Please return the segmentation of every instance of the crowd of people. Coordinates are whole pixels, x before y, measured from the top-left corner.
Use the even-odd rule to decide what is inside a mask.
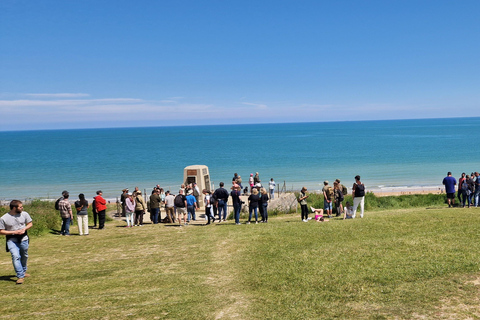
[[[450,207],[455,206],[455,195],[456,193],[459,202],[463,208],[467,207],[469,208],[472,206],[478,207],[480,198],[480,174],[477,172],[473,172],[469,175],[464,172],[461,176],[458,181],[458,188],[456,191],[457,181],[453,176],[451,172],[448,172],[446,177],[443,180],[443,185],[445,185],[445,189],[447,196],[448,206]]]

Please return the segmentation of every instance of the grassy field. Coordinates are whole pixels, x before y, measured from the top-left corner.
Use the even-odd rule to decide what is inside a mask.
[[[125,222],[111,221],[105,230],[92,229],[90,235],[65,237],[49,234],[31,239],[29,270],[32,276],[21,286],[16,285],[9,254],[4,252],[0,261],[0,289],[2,293],[1,319],[333,319],[480,319],[480,232],[480,209],[447,208],[437,205],[430,207],[367,211],[364,219],[346,220],[333,219],[324,223],[302,223],[298,214],[281,215],[269,219],[269,224],[235,226],[232,222],[205,226],[186,226],[146,225],[142,227],[124,228]],[[77,227],[73,226],[71,232],[76,235]]]

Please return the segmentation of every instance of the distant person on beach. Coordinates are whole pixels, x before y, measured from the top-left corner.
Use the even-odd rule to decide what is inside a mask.
[[[176,219],[174,211],[174,206],[175,196],[171,194],[169,190],[167,190],[166,192],[165,201],[164,199],[165,203],[166,216],[167,216],[170,223],[173,223]]]
[[[77,219],[79,234],[80,236],[89,234],[88,223],[88,206],[89,208],[88,202],[85,198],[84,194],[79,194],[79,200],[74,203],[77,213]]]
[[[448,172],[446,177],[443,180],[443,185],[445,185],[445,188],[447,196],[448,206],[449,208],[453,206],[454,206],[455,198],[455,187],[457,183],[456,179],[453,177],[451,172]]]
[[[334,189],[330,186],[329,185],[329,181],[324,181],[324,186],[322,189],[323,194],[324,198],[324,211],[327,215],[331,219],[334,196]]]
[[[242,183],[242,179],[240,175],[239,174],[236,180],[237,184],[240,186],[240,190],[244,189],[243,188]]]
[[[234,217],[236,225],[240,225],[240,214],[242,203],[240,196],[241,194],[241,186],[237,184],[237,186],[232,186],[230,196],[231,196],[234,210]]]
[[[344,214],[343,219],[353,219],[354,210],[353,209],[353,205],[352,207],[349,201],[347,201],[344,210]]]
[[[257,171],[254,177],[254,182],[255,186],[256,184],[261,182],[261,181],[259,177],[259,173]]]
[[[125,213],[127,225],[126,227],[133,227],[134,223],[135,202],[135,201],[132,196],[132,193],[128,192],[130,193],[127,193],[125,201]]]
[[[136,190],[136,196],[134,197],[135,201],[135,218],[134,225],[137,226],[143,226],[143,218],[145,213],[147,209],[147,205],[144,199],[140,190]]]
[[[0,219],[0,234],[6,236],[6,244],[7,252],[11,252],[12,262],[17,278],[16,284],[24,284],[24,278],[30,276],[27,272],[28,249],[29,247],[29,239],[26,231],[31,228],[33,224],[32,219],[28,213],[24,211],[22,202],[18,200],[12,200],[10,203],[10,211],[4,214]]]
[[[272,199],[273,201],[274,197],[275,189],[276,185],[273,178],[271,178],[269,182],[269,187],[270,199]]]
[[[474,199],[474,203],[475,207],[478,207],[480,198],[480,174],[477,172],[474,173],[475,177],[475,188]]]
[[[73,220],[73,215],[71,206],[69,200],[69,193],[67,192],[63,192],[63,197],[59,202],[59,204],[58,204],[61,217],[62,218],[61,235],[65,236],[69,236],[70,234],[70,226]]]
[[[207,221],[206,225],[209,225],[211,222],[214,223],[215,219],[213,215],[213,211],[211,210],[211,206],[212,206],[210,202],[211,198],[211,192],[208,190],[207,189],[203,189],[202,192],[204,195],[205,211],[205,215],[208,221]]]
[[[259,203],[259,207],[260,213],[262,218],[261,223],[267,223],[268,221],[268,203],[269,199],[268,194],[265,188],[261,188],[260,190]]]
[[[342,203],[344,200],[344,195],[341,188],[341,184],[339,182],[335,181],[334,184],[334,198],[336,214],[337,217],[341,215],[343,212],[343,207]]]
[[[358,175],[356,176],[355,177],[355,182],[353,185],[352,189],[353,207],[353,214],[352,218],[355,218],[358,207],[360,204],[360,218],[363,218],[364,212],[364,204],[365,192],[365,188],[364,184],[360,181],[360,176]]]
[[[95,204],[96,210],[98,214],[99,226],[98,230],[103,230],[105,226],[106,212],[107,207],[106,204],[106,200],[102,197],[103,193],[100,189],[96,192],[97,196],[95,198]]]
[[[255,187],[252,191],[252,194],[248,197],[249,205],[249,216],[248,220],[246,224],[250,224],[251,223],[252,213],[256,214],[255,215],[255,223],[258,224],[258,206],[259,200],[258,191]]]
[[[251,193],[255,184],[254,181],[253,173],[251,173],[249,179],[250,191]]]
[[[219,219],[223,219],[219,221],[219,222],[224,221],[226,221],[227,215],[227,203],[229,195],[228,191],[224,188],[224,183],[220,181],[219,188],[215,190],[214,195],[215,200],[216,199],[217,203],[218,213]],[[222,217],[222,211],[223,213],[223,218]]]
[[[310,196],[307,193],[307,189],[306,187],[302,187],[298,200],[299,204],[300,202],[301,210],[301,217],[303,222],[308,222],[308,210],[307,203],[306,199]]]
[[[186,208],[187,204],[183,189],[180,189],[178,194],[175,198],[174,202],[176,209],[178,217],[179,225],[182,226],[181,221],[183,217],[184,224],[186,227],[187,223],[187,213]],[[182,218],[179,216],[182,215]]]
[[[160,205],[162,201],[160,195],[160,189],[156,188],[153,193],[149,198],[150,202],[150,208],[151,220],[153,224],[158,224],[159,220],[161,220],[160,207]]]

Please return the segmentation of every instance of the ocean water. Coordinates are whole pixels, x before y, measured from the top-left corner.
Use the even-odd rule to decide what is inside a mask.
[[[305,186],[311,190],[320,190],[322,181],[339,179],[350,188],[358,173],[369,190],[397,190],[431,188],[440,188],[443,177],[451,170],[456,178],[463,172],[480,171],[477,145],[480,140],[480,118],[439,119],[306,123],[163,127],[0,132],[0,139],[4,152],[0,160],[0,199],[57,198],[65,188],[75,197],[79,193],[85,193],[87,197],[93,197],[96,190],[102,189],[105,197],[116,198],[123,188],[136,186],[149,190],[156,184],[177,191],[183,179],[183,168],[189,165],[201,164],[209,166],[212,181],[217,185],[221,181],[230,183],[234,172],[238,172],[246,182],[250,174],[258,171],[264,184],[273,177],[279,187],[284,185],[289,190]]]

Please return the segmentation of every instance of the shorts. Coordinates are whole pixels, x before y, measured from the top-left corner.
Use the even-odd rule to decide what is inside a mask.
[[[455,193],[447,193],[447,199],[454,199],[455,197]]]
[[[324,210],[332,210],[332,202],[330,202],[330,203],[325,200],[324,201]]]
[[[183,207],[184,208],[177,208],[179,207],[176,208],[177,214],[187,214],[187,208]]]

